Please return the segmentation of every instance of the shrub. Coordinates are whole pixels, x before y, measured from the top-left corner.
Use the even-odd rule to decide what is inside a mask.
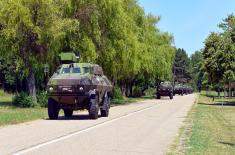
[[[37,105],[33,100],[32,96],[28,95],[28,93],[22,92],[20,92],[20,93],[16,95],[13,99],[13,105],[20,107],[35,107]]]
[[[151,97],[155,95],[156,93],[156,89],[154,88],[150,88],[144,91],[145,96],[150,96]]]
[[[142,88],[139,86],[134,86],[133,89],[133,96],[135,97],[139,97],[143,95]]]
[[[6,93],[2,90],[0,88],[0,96],[4,96]]]
[[[113,92],[113,98],[116,99],[123,99],[123,96],[121,90],[118,86],[115,86]]]
[[[41,92],[37,94],[37,100],[38,104],[42,107],[47,107],[47,103],[48,99],[47,93],[45,91],[41,91]]]

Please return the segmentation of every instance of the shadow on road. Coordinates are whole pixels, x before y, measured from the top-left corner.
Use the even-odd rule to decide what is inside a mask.
[[[0,107],[14,107],[12,104],[12,102],[4,101],[5,102],[0,101]]]
[[[159,99],[155,99],[158,100],[172,100],[168,97],[164,97],[166,96],[162,97]]]
[[[235,144],[229,142],[225,142],[219,141],[218,143],[226,145],[233,147],[235,147]]]
[[[211,104],[205,103],[197,103],[203,105],[216,106],[223,106],[221,105],[226,106],[235,106],[235,102],[233,101],[227,101],[221,102],[223,101],[218,101],[216,102]]]
[[[91,119],[90,119],[88,114],[76,114],[78,115],[74,115],[70,117],[61,116],[57,117],[59,118],[55,120],[63,120],[61,121],[65,120],[67,121],[70,120],[93,120]],[[48,118],[46,119],[44,120],[51,120]],[[101,117],[100,115],[99,117]]]

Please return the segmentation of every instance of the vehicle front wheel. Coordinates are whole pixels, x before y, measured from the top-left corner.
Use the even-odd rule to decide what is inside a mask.
[[[59,107],[58,103],[54,100],[50,98],[48,100],[48,113],[49,119],[54,120],[54,119],[58,119],[59,111]]]
[[[110,97],[107,95],[104,100],[103,105],[103,106],[100,110],[101,112],[101,116],[104,117],[108,117],[109,113],[110,103]]]
[[[95,99],[90,99],[89,113],[89,117],[92,119],[97,119],[98,117],[99,106],[98,105],[98,96],[96,95]]]
[[[64,116],[67,117],[71,117],[73,114],[73,110],[67,109],[63,109],[64,111]]]

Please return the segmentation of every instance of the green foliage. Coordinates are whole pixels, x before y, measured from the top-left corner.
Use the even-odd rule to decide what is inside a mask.
[[[50,67],[50,74],[53,73],[58,65],[58,59],[59,53],[64,52],[79,51],[81,54],[80,62],[87,62],[96,63],[102,66],[106,75],[111,79],[113,83],[119,83],[121,88],[124,85],[140,84],[134,81],[147,81],[144,85],[150,85],[157,79],[171,79],[172,75],[172,66],[175,54],[175,48],[172,46],[173,38],[170,34],[160,31],[157,26],[160,18],[146,13],[136,0],[124,0],[126,1],[114,0],[110,1],[104,0],[61,0],[57,1],[47,0],[36,0],[34,1],[20,0],[14,1],[0,1],[0,56],[9,57],[7,61],[14,56],[15,63],[10,63],[16,70],[9,70],[5,65],[2,70],[0,59],[0,71],[5,70],[6,72],[0,74],[0,81],[5,81],[13,87],[19,85],[18,89],[27,82],[29,94],[35,97],[36,93],[33,91],[35,87],[40,90],[44,88],[43,64],[47,63]],[[29,84],[36,82],[36,87]],[[21,77],[17,79],[14,77]]]
[[[12,102],[14,106],[27,108],[34,107],[37,105],[33,100],[32,96],[28,95],[28,93],[22,92],[20,92],[20,93],[16,95],[13,99],[13,102]]]
[[[62,1],[42,0],[29,1],[25,0],[17,0],[15,1],[1,1],[0,4],[1,5],[0,12],[0,37],[4,44],[0,44],[1,52],[0,56],[4,54],[12,56],[16,56],[16,60],[19,60],[21,67],[24,68],[23,73],[27,81],[29,93],[33,96],[33,99],[36,103],[36,98],[35,85],[31,85],[31,83],[35,83],[35,69],[37,65],[46,61],[47,60],[55,60],[46,58],[52,53],[56,53],[56,51],[51,50],[58,41],[64,38],[65,33],[68,31],[73,31],[75,26],[77,30],[78,24],[76,20],[64,18],[63,11],[61,5],[65,5],[66,3]],[[59,45],[57,45],[58,50]]]
[[[203,60],[202,51],[196,51],[193,55],[192,53],[190,60],[191,58],[192,72],[192,77],[194,82],[193,85],[194,90],[201,90],[202,84],[204,81],[205,83],[205,79],[203,79],[204,75],[205,75],[205,71],[203,63],[204,63]]]
[[[5,92],[4,91],[0,89],[0,96],[6,95],[5,94]]]
[[[173,69],[174,75],[174,80],[177,82],[185,83],[190,81],[192,77],[191,76],[191,68],[190,59],[187,54],[185,50],[183,49],[177,49],[176,53],[175,58]]]
[[[45,91],[41,91],[41,92],[37,94],[37,103],[42,107],[47,107],[48,103],[48,97],[46,92]]]
[[[144,94],[146,96],[151,97],[155,95],[156,95],[156,88],[150,88],[146,90],[145,89]]]
[[[123,97],[121,89],[117,86],[115,86],[113,90],[113,98],[116,99],[123,99]]]
[[[235,80],[235,71],[234,73],[235,67],[235,36],[235,17],[234,15],[230,15],[224,20],[225,21],[218,26],[224,31],[216,33],[212,32],[208,37],[205,42],[205,47],[203,50],[203,58],[205,62],[204,65],[206,70],[208,74],[208,78],[209,82],[215,84],[215,83],[224,82]]]
[[[143,96],[142,87],[138,86],[134,86],[133,89],[133,97],[139,97]]]
[[[37,94],[37,103],[34,102],[32,98],[33,97],[28,94],[29,93],[24,92],[20,92],[20,93],[15,95],[13,99],[12,104],[17,107],[21,107],[26,108],[34,107],[39,105],[41,107],[47,107],[47,95],[45,91],[41,91],[41,92]]]

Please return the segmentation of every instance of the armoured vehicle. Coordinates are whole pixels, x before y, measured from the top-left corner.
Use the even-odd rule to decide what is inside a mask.
[[[63,109],[65,117],[69,117],[73,115],[73,110],[78,110],[87,109],[89,113],[89,117],[92,119],[98,119],[99,109],[102,117],[108,117],[109,113],[110,103],[110,99],[112,91],[112,84],[108,79],[103,73],[102,69],[99,65],[95,64],[85,63],[79,63],[75,62],[75,55],[71,53],[64,53],[60,55],[62,64],[58,68],[57,70],[50,79],[47,86],[48,98],[48,111],[49,119],[57,119],[60,109]]]
[[[184,89],[182,84],[176,84],[174,88],[174,97],[176,94],[181,95],[183,96],[184,92]]]
[[[157,95],[156,93],[157,99],[160,99],[162,95],[163,96],[169,96],[171,100],[172,98],[173,100],[173,87],[171,83],[172,82],[165,81],[167,82],[161,82],[157,87]]]
[[[191,86],[186,86],[186,90],[187,94],[192,94],[193,92],[193,90]]]
[[[192,87],[185,85],[183,85],[183,91],[185,95],[192,94],[193,90]]]

